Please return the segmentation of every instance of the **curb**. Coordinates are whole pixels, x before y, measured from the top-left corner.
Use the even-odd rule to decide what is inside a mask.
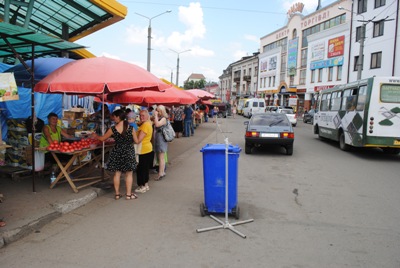
[[[43,216],[37,219],[33,220],[26,224],[22,226],[6,231],[1,234],[0,241],[0,248],[1,248],[26,236],[34,232],[56,219],[69,212],[87,204],[99,196],[104,195],[107,191],[97,188],[92,188],[82,197],[76,199],[72,199],[62,203],[55,202],[52,206],[54,210]]]

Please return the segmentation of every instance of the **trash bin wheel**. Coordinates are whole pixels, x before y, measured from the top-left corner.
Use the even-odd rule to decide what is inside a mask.
[[[236,218],[234,219],[239,219],[240,215],[240,210],[239,206],[234,206],[236,207],[232,208],[232,215]]]
[[[204,203],[201,203],[200,206],[200,213],[202,217],[203,217],[208,214],[208,212],[206,208]]]

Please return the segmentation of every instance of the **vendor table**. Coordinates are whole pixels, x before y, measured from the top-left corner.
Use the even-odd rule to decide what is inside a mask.
[[[69,153],[61,153],[57,151],[50,151],[60,169],[60,172],[57,176],[55,180],[51,183],[50,188],[54,188],[56,184],[61,183],[67,181],[71,187],[74,192],[77,193],[79,189],[92,185],[103,180],[104,179],[102,175],[88,177],[89,174],[93,174],[95,168],[101,168],[102,166],[101,159],[102,161],[102,153],[96,155],[96,151],[101,151],[102,146],[94,148],[89,148]],[[64,165],[60,160],[57,154],[71,155],[71,157],[68,162]],[[84,161],[80,161],[79,157],[83,154],[91,151],[91,159]],[[112,149],[114,145],[113,144],[109,144],[104,146],[104,154],[108,153]],[[91,181],[89,182],[78,186],[74,183],[83,181]],[[81,169],[87,165],[87,170],[84,171]],[[77,171],[82,171],[82,172],[78,174]]]

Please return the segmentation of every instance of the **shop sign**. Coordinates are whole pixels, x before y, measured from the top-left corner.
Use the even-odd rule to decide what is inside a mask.
[[[320,43],[316,43],[311,46],[311,61],[323,60],[324,59],[325,49],[325,43],[323,42],[318,42]]]
[[[328,58],[336,57],[338,56],[342,56],[344,53],[344,36],[339,36],[341,37],[334,38],[329,40],[328,43]]]
[[[336,85],[326,85],[322,86],[315,86],[314,88],[314,92],[319,92],[319,91],[334,87]]]
[[[0,102],[8,101],[13,100],[19,100],[18,90],[14,76],[12,73],[1,73],[0,76]]]

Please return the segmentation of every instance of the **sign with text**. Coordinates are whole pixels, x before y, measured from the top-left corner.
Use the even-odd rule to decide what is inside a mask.
[[[334,38],[329,40],[328,43],[328,58],[336,57],[338,56],[342,56],[344,53],[344,36],[339,36],[341,37]]]

